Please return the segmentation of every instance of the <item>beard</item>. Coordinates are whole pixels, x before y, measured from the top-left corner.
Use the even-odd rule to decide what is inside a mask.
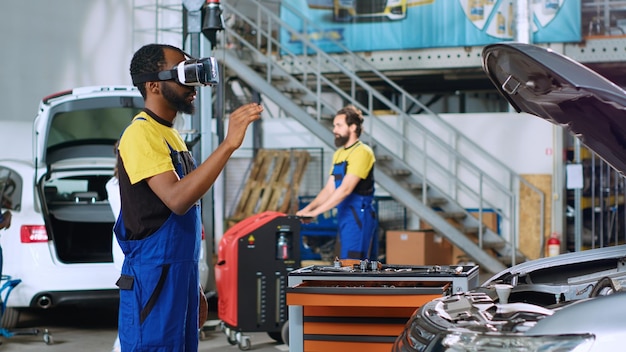
[[[195,111],[195,107],[192,102],[188,102],[187,99],[189,95],[194,93],[195,89],[187,94],[182,95],[177,95],[175,91],[165,82],[161,87],[161,91],[163,96],[171,105],[176,111],[192,115]]]
[[[336,134],[334,142],[336,147],[346,146],[344,145],[349,141],[349,136],[345,136],[337,135]]]

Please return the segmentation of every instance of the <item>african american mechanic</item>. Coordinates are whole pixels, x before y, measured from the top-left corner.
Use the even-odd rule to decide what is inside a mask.
[[[241,147],[248,125],[258,119],[263,108],[253,103],[242,106],[230,114],[227,135],[223,141],[204,162],[197,166],[180,135],[173,127],[173,121],[179,112],[190,114],[194,112],[195,87],[180,84],[175,79],[165,80],[156,79],[136,84],[145,101],[145,107],[132,121],[120,138],[118,150],[118,167],[121,198],[121,213],[114,230],[125,257],[118,285],[120,289],[119,333],[122,351],[198,352],[199,271],[198,266],[201,238],[200,198],[209,190],[234,151]],[[131,76],[168,70],[189,58],[183,51],[173,46],[157,44],[148,44],[137,51],[131,60],[130,69]]]

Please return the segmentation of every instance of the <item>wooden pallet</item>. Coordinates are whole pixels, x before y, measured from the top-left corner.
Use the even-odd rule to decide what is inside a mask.
[[[310,157],[309,152],[294,150],[260,149],[253,162],[248,179],[242,191],[238,202],[232,215],[228,220],[229,226],[250,216],[266,211],[277,211],[285,213],[295,212],[298,205],[297,198],[301,181]]]

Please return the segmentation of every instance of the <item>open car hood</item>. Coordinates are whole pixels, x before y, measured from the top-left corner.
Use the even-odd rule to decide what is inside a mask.
[[[482,51],[483,69],[499,91],[517,111],[529,113],[565,127],[600,157],[622,174],[626,173],[626,91],[583,65],[549,49],[523,43],[503,43],[487,45]]]

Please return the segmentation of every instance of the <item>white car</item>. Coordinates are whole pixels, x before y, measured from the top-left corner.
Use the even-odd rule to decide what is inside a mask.
[[[34,125],[29,122],[29,128],[18,122],[3,122],[0,138],[0,188],[3,211],[9,209],[12,213],[12,223],[10,229],[0,230],[3,261],[2,274],[21,281],[11,292],[6,303],[7,308],[2,317],[2,327],[11,328],[17,324],[22,308],[45,309],[58,306],[113,303],[120,299],[116,283],[123,258],[113,234],[114,218],[104,185],[112,177],[115,163],[114,144],[131,120],[143,107],[143,99],[135,87],[102,87],[84,87],[51,95],[42,99]],[[208,266],[205,259],[206,248],[203,241],[200,264],[201,284],[206,284],[208,277]]]

